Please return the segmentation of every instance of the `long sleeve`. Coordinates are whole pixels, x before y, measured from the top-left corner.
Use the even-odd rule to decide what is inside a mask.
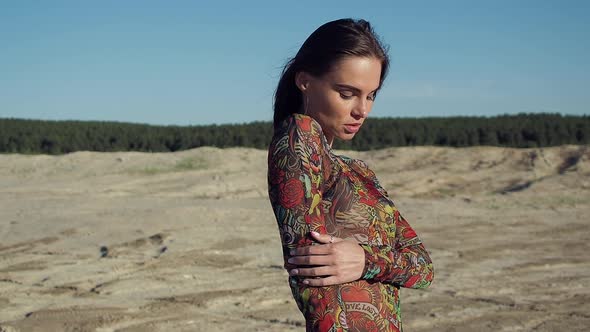
[[[273,140],[269,150],[268,163],[268,172],[269,196],[278,225],[282,243],[285,269],[296,267],[288,263],[289,249],[314,244],[309,233],[313,231],[326,233],[324,216],[321,205],[326,176],[324,172],[329,169],[329,161],[325,156],[320,125],[308,116],[294,115]],[[344,331],[338,319],[343,312],[343,303],[337,297],[334,287],[311,287],[299,282],[304,278],[298,277],[288,277],[293,295],[299,308],[305,316],[307,331]]]
[[[422,242],[406,220],[401,216],[397,210],[394,210],[395,222],[395,237],[393,246],[387,245],[375,245],[359,244],[365,251],[365,268],[362,275],[362,279],[391,283],[408,288],[427,288],[431,283],[434,276],[434,272],[431,259]]]
[[[321,129],[318,124],[307,117],[293,117],[285,129],[271,145],[268,158],[268,170],[269,194],[272,206],[279,226],[285,257],[288,255],[289,249],[313,244],[309,232],[314,231],[325,233],[325,220],[320,205],[322,198],[324,183],[323,169],[324,155],[321,139]],[[285,262],[285,268],[290,268],[289,264]]]
[[[388,283],[407,288],[427,288],[431,283],[434,276],[434,271],[431,259],[421,240],[406,220],[392,203],[389,210],[393,216],[393,223],[381,225],[385,230],[384,234],[395,234],[392,245],[385,244],[379,245],[359,244],[365,251],[365,267],[361,279]],[[368,181],[367,185],[387,198],[389,194],[380,184],[374,172],[369,169],[365,162],[359,161]]]

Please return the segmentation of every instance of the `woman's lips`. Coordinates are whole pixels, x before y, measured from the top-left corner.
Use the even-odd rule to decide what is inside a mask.
[[[345,124],[344,126],[348,132],[353,133],[357,133],[361,126],[360,124]]]

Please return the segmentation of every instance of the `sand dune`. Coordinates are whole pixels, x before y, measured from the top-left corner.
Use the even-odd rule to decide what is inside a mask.
[[[176,153],[109,153],[79,152],[61,156],[0,155],[0,331],[303,331],[303,320],[291,296],[282,262],[278,233],[266,192],[266,151],[241,148],[221,149],[205,147]],[[540,149],[407,147],[363,152],[341,151],[336,152],[362,159],[370,165],[401,211],[422,237],[435,262],[435,282],[427,290],[402,290],[402,310],[406,331],[584,331],[590,324],[590,261],[586,256],[590,248],[590,149],[586,146],[564,146]]]

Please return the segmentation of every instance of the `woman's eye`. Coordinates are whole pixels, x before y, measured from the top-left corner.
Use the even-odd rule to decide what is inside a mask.
[[[373,95],[369,95],[367,98],[372,101],[374,101],[376,96],[374,93]]]
[[[340,92],[340,96],[344,99],[349,99],[353,97],[353,95],[343,94],[345,93]]]

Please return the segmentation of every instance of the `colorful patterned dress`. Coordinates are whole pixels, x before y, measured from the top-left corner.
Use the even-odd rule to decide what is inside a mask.
[[[349,283],[320,287],[309,286],[300,282],[306,277],[290,276],[289,282],[295,301],[306,319],[306,331],[402,331],[399,296],[399,287],[422,288],[429,286],[433,278],[433,269],[431,260],[421,241],[405,219],[401,216],[374,174],[363,161],[333,154],[319,123],[309,116],[296,113],[285,119],[275,131],[268,152],[268,174],[269,198],[277,221],[282,243],[285,268],[290,270],[296,266],[287,262],[290,248],[320,244],[312,240],[309,233],[313,231],[355,241],[365,250],[365,268],[360,279]]]

